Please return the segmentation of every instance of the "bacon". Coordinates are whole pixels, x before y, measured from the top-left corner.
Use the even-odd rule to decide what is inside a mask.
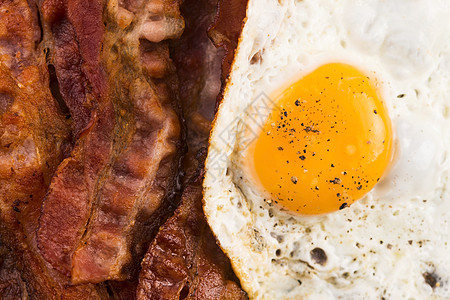
[[[185,192],[180,206],[151,244],[140,274],[139,298],[184,295],[187,291],[198,299],[245,299],[227,259],[216,244],[201,211],[201,181],[187,181],[202,164],[205,155],[197,155],[206,144],[214,109],[214,101],[220,86],[219,70],[222,50],[213,48],[205,33],[214,13],[215,0],[186,4],[185,12],[189,17],[191,31],[182,42],[169,44],[167,40],[180,38],[184,28],[178,0],[124,0],[119,2],[98,0],[41,0],[39,4],[43,32],[39,27],[37,10],[32,0],[0,1],[0,151],[0,234],[8,249],[0,247],[0,257],[14,253],[12,259],[5,259],[0,267],[0,290],[16,297],[29,297],[33,299],[134,299],[136,283],[127,279],[135,278],[140,260],[159,227],[176,204],[176,195],[181,133],[176,100],[180,99],[190,136],[187,140],[189,150],[183,162]],[[167,248],[165,242],[168,236],[184,235],[185,241]],[[148,287],[163,280],[173,281],[173,286],[150,291]],[[182,82],[179,87],[169,51],[175,44],[175,66]],[[162,274],[161,260],[172,263],[174,272]],[[184,254],[184,259],[173,261],[167,255]],[[54,77],[50,85],[45,61]],[[105,280],[127,280],[94,285]],[[196,267],[198,274],[189,269],[189,265]],[[151,282],[146,279],[156,273]]]
[[[73,119],[73,129],[77,138],[84,130],[83,135],[78,139],[70,157],[62,162],[56,173],[44,202],[39,222],[39,228],[37,236],[38,246],[45,259],[56,269],[60,271],[65,275],[69,275],[72,266],[71,255],[83,235],[90,216],[98,178],[105,170],[112,152],[112,142],[115,123],[113,105],[106,93],[94,92],[89,78],[101,78],[102,68],[100,60],[94,58],[100,55],[100,47],[89,50],[86,46],[82,47],[84,32],[80,33],[78,37],[74,23],[81,24],[85,23],[94,32],[103,32],[104,28],[101,22],[102,8],[100,1],[91,1],[96,9],[87,14],[82,11],[82,6],[69,18],[68,6],[72,8],[76,3],[65,2],[62,7],[50,0],[42,3],[41,10],[44,17],[44,28],[50,29],[47,34],[52,36],[51,58],[55,68],[61,94],[68,107]],[[103,35],[94,34],[90,45],[96,45],[102,42]],[[84,68],[83,61],[90,61],[90,67]],[[97,18],[100,22],[91,22]],[[79,20],[86,16],[86,21]],[[98,52],[86,54],[87,51]],[[84,52],[79,48],[84,48]]]
[[[0,40],[0,217],[1,242],[5,244],[2,253],[3,261],[0,272],[1,298],[10,296],[37,299],[107,299],[107,293],[102,285],[97,286],[91,285],[68,286],[68,280],[53,271],[38,253],[34,235],[43,198],[55,169],[62,159],[70,141],[69,127],[63,116],[58,113],[58,108],[50,93],[48,73],[45,64],[45,55],[39,45],[40,37],[36,7],[29,1],[0,1],[0,17],[1,21]],[[18,285],[11,286],[12,282]]]
[[[2,300],[8,300],[25,299],[28,295],[26,287],[26,282],[24,282],[18,269],[16,268],[15,263],[13,258],[14,256],[11,250],[5,245],[4,245],[0,239],[0,294]]]
[[[202,199],[201,176],[210,128],[217,96],[221,86],[220,72],[222,59],[225,51],[220,48],[215,48],[207,36],[207,29],[214,17],[216,2],[205,0],[200,1],[186,0],[182,12],[186,22],[186,30],[181,40],[173,43],[174,51],[172,57],[175,63],[179,79],[180,98],[188,134],[186,141],[188,149],[182,165],[185,180],[182,182],[184,190],[180,204],[175,213],[161,228],[148,250],[142,263],[136,299],[247,299],[232,271],[230,263],[218,246],[206,222],[202,209]]]
[[[184,19],[181,17],[179,9],[181,2],[180,0],[154,0],[150,1],[142,0],[122,0],[120,3],[119,17],[121,20],[121,24],[129,24],[133,18],[137,19],[137,23],[139,37],[154,43],[158,43],[164,40],[173,39],[178,39],[184,31]]]
[[[172,217],[162,227],[148,251],[142,263],[142,270],[140,274],[137,292],[137,299],[206,299],[210,300],[219,299],[247,299],[246,295],[236,283],[229,262],[218,246],[214,242],[214,238],[204,218],[202,207],[202,193],[201,180],[197,180],[187,187],[184,191],[181,204]]]
[[[218,9],[213,23],[208,32],[209,36],[217,47],[222,47],[227,51],[222,62],[222,76],[224,80],[227,78],[234,58],[234,53],[237,46],[246,15],[247,1],[243,0],[218,0]]]
[[[53,36],[53,39],[49,40],[47,44],[52,44],[52,62],[55,66],[61,94],[70,111],[73,121],[74,136],[76,138],[91,125],[94,110],[101,100],[105,98],[106,81],[105,72],[100,62],[100,55],[103,35],[105,31],[101,16],[102,12],[102,1],[79,1],[72,0],[63,2],[51,0],[44,0],[41,6],[45,36]]]
[[[176,96],[171,85],[173,68],[168,57],[162,56],[168,68],[162,70],[140,63],[146,60],[147,51],[142,45],[142,19],[148,15],[147,8],[151,1],[136,2],[140,8],[127,16],[111,1],[103,4],[99,1],[70,1],[62,8],[54,1],[46,0],[41,8],[44,13],[44,28],[51,28],[50,50],[51,60],[55,67],[62,95],[72,115],[80,115],[78,121],[74,118],[74,129],[82,128],[70,157],[61,163],[51,184],[43,205],[37,233],[38,246],[42,254],[49,263],[63,274],[70,276],[72,283],[95,283],[107,280],[124,280],[131,277],[155,230],[167,214],[167,198],[174,190],[178,164],[180,129],[178,117],[174,109]],[[65,76],[71,77],[73,84],[65,89]],[[90,113],[87,118],[79,112],[87,107]],[[74,58],[75,64],[72,71],[67,61]],[[72,91],[76,84],[83,88]],[[159,52],[163,44],[154,46]]]

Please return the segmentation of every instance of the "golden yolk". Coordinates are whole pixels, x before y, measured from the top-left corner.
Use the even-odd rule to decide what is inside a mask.
[[[307,215],[327,213],[344,208],[362,197],[373,188],[388,167],[391,158],[392,146],[392,131],[389,117],[373,81],[352,66],[338,63],[332,63],[320,67],[293,84],[275,98],[276,107],[268,118],[254,146],[254,169],[264,189],[270,193],[274,202],[291,211]]]

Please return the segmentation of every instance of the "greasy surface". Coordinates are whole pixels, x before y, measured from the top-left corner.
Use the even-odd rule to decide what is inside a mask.
[[[222,77],[224,80],[228,77],[241,31],[245,21],[246,11],[248,1],[242,0],[233,0],[229,1],[225,0],[219,0],[217,13],[215,17],[214,23],[209,29],[209,35],[216,46],[225,48],[226,53],[222,63]],[[254,58],[258,60],[258,57]]]
[[[146,61],[145,56],[157,54],[164,57],[164,48],[154,46],[139,38],[149,38],[148,27],[158,31],[164,39],[182,34],[182,25],[163,29],[147,22],[165,16],[164,3],[156,3],[152,6],[149,1],[134,1],[135,11],[126,3],[119,7],[112,1],[104,3],[100,1],[68,1],[63,8],[58,1],[48,1],[42,2],[43,22],[45,31],[49,37],[50,56],[60,85],[60,90],[73,118],[75,137],[79,137],[70,156],[59,166],[44,202],[37,232],[38,247],[46,260],[63,274],[70,276],[73,283],[91,282],[95,283],[107,280],[123,280],[130,277],[154,230],[164,217],[165,199],[173,193],[177,163],[177,145],[180,133],[179,122],[173,107],[175,97],[170,80],[170,62],[161,58],[158,65],[169,66],[165,72],[150,64],[159,60]],[[165,78],[165,83],[156,83],[150,77]],[[180,18],[175,9],[170,15]],[[87,106],[90,112],[87,116],[83,111]],[[70,77],[72,81],[66,83],[65,77]],[[74,64],[66,64],[74,58]]]
[[[228,260],[217,245],[203,215],[202,206],[201,176],[197,172],[202,169],[211,121],[214,115],[215,100],[220,89],[220,67],[224,53],[224,49],[215,49],[205,33],[213,18],[216,7],[215,1],[186,1],[181,9],[186,21],[186,30],[181,40],[174,43],[173,56],[180,82],[180,95],[187,128],[187,142],[188,151],[183,161],[183,170],[185,174],[183,182],[184,190],[179,207],[171,218],[161,228],[146,255],[142,264],[137,293],[137,299],[246,299],[246,295],[239,287]]]
[[[11,250],[5,245],[4,245],[0,239],[0,294],[2,300],[7,300],[26,299],[28,295],[26,284],[23,280],[20,273],[16,267]]]
[[[183,161],[184,170],[186,174],[185,178],[189,179],[191,174],[197,171],[199,160],[195,158],[200,149],[206,147],[209,132],[214,115],[216,98],[221,86],[221,61],[224,55],[224,49],[215,47],[207,35],[208,28],[213,21],[217,8],[217,0],[203,0],[201,1],[185,1],[181,8],[186,21],[186,29],[181,40],[172,42],[172,57],[176,67],[179,80],[179,93],[188,135],[186,141],[188,150]]]
[[[119,6],[100,1],[58,1],[46,0],[39,2],[43,33],[38,26],[37,10],[32,1],[0,1],[1,12],[0,37],[0,142],[0,207],[1,211],[0,242],[0,299],[136,299],[136,263],[146,249],[149,240],[174,204],[172,197],[178,154],[179,126],[173,103],[177,96],[177,86],[167,40],[180,37],[184,24],[178,9],[179,1],[119,1]],[[173,45],[173,58],[182,82],[179,87],[182,106],[186,119],[188,152],[183,162],[184,184],[187,188],[182,198],[182,205],[163,228],[150,249],[164,249],[161,260],[171,253],[182,253],[186,259],[177,261],[183,271],[183,297],[189,292],[194,299],[242,299],[246,296],[238,286],[228,261],[216,244],[201,211],[201,182],[193,180],[202,164],[211,121],[214,115],[215,100],[220,87],[220,64],[224,51],[214,47],[205,34],[215,12],[216,1],[188,1],[183,9],[190,29],[183,40]],[[186,242],[167,249],[166,239],[169,234],[182,235]],[[133,278],[122,282],[111,281],[105,285],[84,284],[73,286],[69,282],[97,282],[109,279],[120,279]],[[153,250],[149,250],[141,277],[162,265],[148,265]],[[138,290],[141,299],[149,298],[148,281],[142,282]],[[171,299],[180,291],[169,289],[162,294],[153,294],[156,298],[166,297]],[[157,277],[159,281],[176,280],[177,272]],[[34,234],[39,223],[38,231],[39,253]],[[49,81],[46,63],[54,77]],[[42,200],[46,197],[40,218]],[[42,252],[49,262],[41,257]]]
[[[39,43],[41,35],[37,19],[36,8],[31,1],[0,1],[0,86],[0,230],[2,246],[0,246],[2,260],[0,276],[2,299],[17,299],[21,297],[35,299],[101,299],[105,297],[105,290],[100,286],[85,285],[74,287],[67,286],[68,280],[49,270],[37,251],[34,237],[41,204],[52,175],[68,147],[69,131],[63,117],[58,114],[58,109],[49,89],[49,84],[44,52]]]
[[[175,215],[166,222],[154,241],[142,263],[142,270],[140,276],[140,282],[137,293],[137,299],[246,299],[246,295],[234,281],[230,280],[231,268],[227,259],[216,244],[203,215],[201,198],[202,194],[201,180],[197,180],[185,189],[180,207],[176,210]]]

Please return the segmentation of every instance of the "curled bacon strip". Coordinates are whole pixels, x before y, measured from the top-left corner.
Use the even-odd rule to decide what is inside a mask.
[[[34,233],[36,229],[42,201],[52,176],[70,146],[70,138],[69,127],[52,97],[49,87],[49,78],[45,61],[45,54],[40,46],[41,31],[38,25],[37,11],[32,1],[18,0],[16,1],[0,1],[0,187],[0,226],[2,259],[0,270],[0,295],[2,299],[29,299],[107,299],[108,295],[103,285],[96,286],[90,285],[70,286],[67,279],[52,270],[38,253]]]
[[[47,0],[42,3],[45,26],[50,31],[51,41],[50,53],[60,85],[61,93],[74,117],[74,128],[80,135],[70,156],[60,164],[43,204],[37,235],[39,249],[46,260],[63,274],[70,275],[73,283],[100,282],[107,280],[123,280],[131,277],[138,261],[156,229],[167,213],[167,199],[174,191],[178,164],[180,129],[178,116],[175,110],[176,91],[171,87],[172,69],[165,43],[148,45],[142,30],[149,14],[168,13],[149,7],[155,1],[136,1],[116,7],[113,1],[67,1],[65,7],[58,6],[59,1]],[[163,38],[174,37],[173,28],[165,28]],[[89,111],[87,122],[83,111],[87,106]],[[172,7],[171,15],[176,15],[177,9]],[[165,24],[150,23],[158,28]],[[73,59],[74,64],[68,66],[68,61]],[[65,80],[66,76],[71,78],[71,83]],[[176,37],[181,33],[177,27]],[[164,4],[157,9],[165,9]]]
[[[203,168],[204,156],[208,141],[209,132],[214,113],[216,98],[221,86],[220,69],[224,52],[222,48],[216,49],[207,36],[207,29],[214,17],[216,1],[202,0],[186,0],[182,11],[186,21],[186,31],[181,40],[175,43],[173,55],[179,78],[180,97],[187,128],[187,141],[188,151],[182,165],[185,174],[184,189],[180,204],[175,213],[161,228],[146,254],[142,263],[136,299],[247,299],[246,293],[241,290],[233,273],[229,261],[216,244],[215,239],[206,222],[202,209],[202,178],[199,174]],[[240,31],[241,18],[237,27],[236,41]]]

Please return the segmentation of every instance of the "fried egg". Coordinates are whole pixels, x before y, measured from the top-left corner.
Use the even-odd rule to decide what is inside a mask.
[[[250,0],[244,25],[230,74],[211,134],[204,181],[204,208],[207,219],[221,247],[227,255],[244,289],[252,299],[450,299],[450,43],[450,2],[443,0],[366,0],[362,1],[310,0]]]

